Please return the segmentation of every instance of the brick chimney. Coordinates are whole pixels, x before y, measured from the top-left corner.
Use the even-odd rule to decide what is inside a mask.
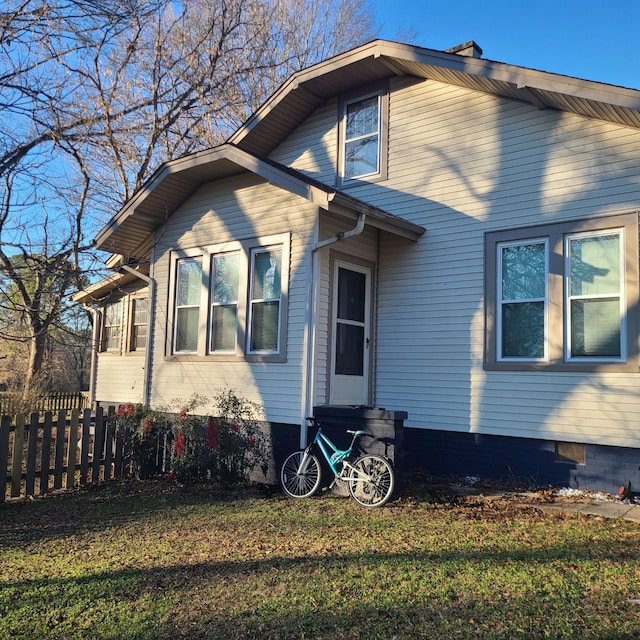
[[[471,57],[480,58],[482,55],[483,51],[475,41],[472,40],[448,49],[444,52]]]

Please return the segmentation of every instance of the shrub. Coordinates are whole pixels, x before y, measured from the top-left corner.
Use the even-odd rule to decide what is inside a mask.
[[[155,410],[144,409],[141,405],[120,405],[116,417],[117,423],[132,433],[134,448],[134,459],[138,477],[145,478],[158,466],[158,460],[170,458],[171,476],[181,483],[188,483],[200,480],[208,480],[226,484],[248,480],[252,472],[259,467],[265,469],[267,461],[267,447],[259,422],[263,411],[259,405],[237,396],[232,389],[221,390],[211,401],[196,394],[186,401],[177,399],[165,407]],[[211,404],[215,407],[215,415],[205,416],[197,414],[197,408]]]

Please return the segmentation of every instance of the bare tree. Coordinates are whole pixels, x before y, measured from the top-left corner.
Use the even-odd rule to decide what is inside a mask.
[[[47,342],[53,327],[61,324],[66,298],[92,266],[92,238],[103,223],[133,195],[162,162],[222,142],[290,73],[375,37],[374,19],[364,0],[191,0],[186,4],[163,0],[7,0],[0,17],[0,312],[19,319],[18,323],[0,323],[0,338],[29,345],[24,387],[31,388],[42,378]]]

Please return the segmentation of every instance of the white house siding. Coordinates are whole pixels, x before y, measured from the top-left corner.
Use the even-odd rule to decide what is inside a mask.
[[[308,257],[307,248],[313,232],[317,207],[281,189],[262,183],[247,174],[239,177],[205,185],[169,218],[155,249],[154,277],[157,283],[159,313],[155,322],[151,402],[152,406],[173,404],[179,398],[185,399],[197,394],[211,399],[218,390],[231,387],[240,395],[263,405],[270,421],[299,424],[301,412],[302,359]],[[246,362],[241,356],[221,359],[208,356],[196,357],[165,357],[167,330],[172,321],[170,286],[171,250],[191,250],[230,241],[263,237],[287,232],[291,234],[288,308],[287,362]]]
[[[640,375],[619,373],[503,372],[483,371],[484,312],[484,232],[543,223],[636,211],[640,206],[640,131],[590,120],[431,81],[394,80],[390,96],[388,181],[351,188],[348,193],[428,228],[416,245],[382,235],[378,280],[378,318],[376,403],[388,409],[407,410],[410,427],[640,447]],[[329,140],[329,120],[336,110],[323,109],[309,119],[309,125],[296,133],[296,141],[304,141],[306,150],[293,165],[303,171],[313,165],[308,156],[314,149],[311,132],[322,131]],[[289,150],[286,157],[297,157]]]
[[[145,351],[127,352],[127,335],[129,328],[129,323],[125,322],[123,326],[125,335],[122,336],[119,353],[104,352],[98,353],[98,365],[95,378],[95,399],[105,405],[112,403],[143,403],[144,370],[145,364]],[[131,285],[124,288],[122,297],[123,309],[123,318],[126,320],[130,318],[131,304],[132,299],[129,294],[149,295],[147,286]]]

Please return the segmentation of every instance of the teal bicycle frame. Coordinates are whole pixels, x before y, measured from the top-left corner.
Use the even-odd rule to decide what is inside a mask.
[[[348,463],[345,464],[346,459],[352,454],[355,441],[358,437],[365,435],[370,436],[368,432],[361,430],[346,432],[353,435],[351,443],[348,449],[342,450],[337,448],[333,442],[322,432],[322,427],[318,425],[316,434],[313,440],[305,449],[305,453],[310,453],[313,445],[317,445],[330,468],[333,472],[335,478],[340,478],[344,469],[349,467]],[[312,423],[316,424],[315,419]]]

